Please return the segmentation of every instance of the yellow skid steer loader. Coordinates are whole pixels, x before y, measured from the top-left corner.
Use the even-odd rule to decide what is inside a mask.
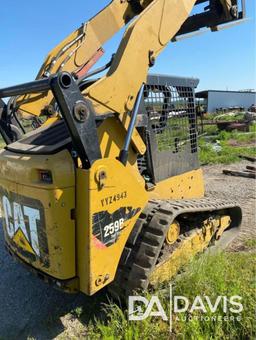
[[[234,202],[204,195],[204,182],[198,160],[197,130],[194,92],[199,80],[148,74],[149,67],[153,66],[157,57],[170,41],[174,42],[203,28],[216,31],[225,25],[237,23],[244,18],[244,4],[234,0],[113,0],[107,7],[69,36],[49,53],[35,81],[0,90],[0,131],[7,146],[0,151],[0,205],[7,249],[13,256],[43,279],[68,292],[81,291],[91,296],[108,284],[113,294],[123,297],[138,289],[143,289],[172,277],[183,264],[195,254],[216,243],[223,245],[231,241],[237,233],[242,215],[240,207]],[[108,64],[91,72],[92,67],[104,53],[102,45],[124,26],[128,26],[117,51]],[[32,118],[33,130],[27,133],[22,123],[24,119]],[[199,5],[202,10],[193,15],[193,7]],[[107,73],[99,78],[94,77],[105,69]],[[1,98],[9,98],[7,104]]]

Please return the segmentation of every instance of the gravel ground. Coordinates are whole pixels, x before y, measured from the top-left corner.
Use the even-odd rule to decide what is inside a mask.
[[[245,169],[247,165],[252,165],[251,162],[244,161],[230,165],[221,165],[204,166],[204,177],[206,185],[206,190],[225,198],[230,198],[238,202],[242,208],[243,214],[243,219],[240,233],[238,238],[234,242],[232,246],[233,250],[243,250],[244,246],[243,247],[244,240],[256,237],[256,179],[239,177],[229,176],[222,174],[222,169],[235,170],[239,170],[241,171]]]
[[[1,268],[0,287],[0,338],[5,340],[35,338],[39,340],[44,339],[52,339],[58,337],[65,339],[69,336],[74,336],[79,328],[84,329],[83,325],[85,325],[97,315],[101,309],[101,303],[106,301],[105,293],[101,293],[91,298],[81,294],[77,295],[68,295],[49,287],[43,282],[28,272],[21,266],[13,261],[4,249],[3,234],[0,230],[0,264]],[[243,222],[240,235],[235,242],[233,246],[236,250],[243,250],[243,241],[247,238],[256,237],[255,224],[256,219],[255,210],[255,185],[256,181],[252,179],[228,176],[222,174],[222,169],[244,169],[250,162],[242,162],[229,166],[217,165],[204,167],[204,172],[207,190],[217,193],[221,196],[226,197],[231,197],[239,202],[243,209]],[[77,318],[81,305],[86,313],[86,318],[81,319]],[[68,332],[64,331],[68,328]]]

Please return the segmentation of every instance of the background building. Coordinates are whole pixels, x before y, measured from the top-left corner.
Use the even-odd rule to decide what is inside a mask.
[[[227,109],[242,108],[246,110],[251,106],[256,104],[256,92],[251,90],[241,91],[229,91],[209,90],[204,91],[196,92],[196,97],[198,98],[198,102],[204,107],[205,112],[213,113],[221,109]]]

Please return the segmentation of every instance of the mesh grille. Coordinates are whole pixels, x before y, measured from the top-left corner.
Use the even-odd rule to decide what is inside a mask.
[[[146,111],[149,117],[151,127],[156,137],[157,145],[159,151],[170,151],[173,153],[178,153],[187,148],[187,144],[190,143],[191,147],[191,153],[197,152],[197,141],[196,118],[195,110],[193,89],[189,87],[176,87],[167,85],[163,86],[157,85],[158,86],[146,85],[144,94]]]

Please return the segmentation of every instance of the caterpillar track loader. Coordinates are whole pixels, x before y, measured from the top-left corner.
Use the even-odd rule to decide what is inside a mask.
[[[205,196],[203,178],[198,159],[197,131],[194,92],[199,80],[148,74],[149,67],[153,66],[158,56],[170,41],[174,42],[203,28],[216,31],[225,25],[237,23],[244,18],[244,4],[234,0],[113,0],[107,7],[69,36],[50,52],[41,68],[35,81],[0,90],[0,131],[6,145],[0,152],[0,204],[6,247],[10,254],[46,281],[68,292],[81,292],[92,295],[107,285],[111,292],[121,297],[126,296],[136,289],[144,289],[157,283],[170,279],[189,258],[211,245],[225,245],[237,234],[242,216],[241,209],[236,203],[213,196]],[[102,46],[123,26],[127,27],[118,49],[108,64],[92,71],[92,67],[104,53]],[[31,120],[32,130],[28,132],[23,123]],[[106,74],[98,78],[94,76],[105,70]],[[192,12],[194,6],[199,7],[202,11]],[[2,98],[9,98],[7,104]]]

